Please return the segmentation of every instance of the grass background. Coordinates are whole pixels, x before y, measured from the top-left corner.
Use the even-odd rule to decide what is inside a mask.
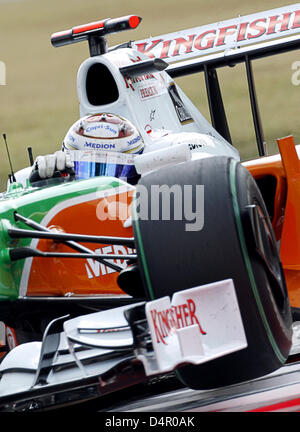
[[[80,63],[88,57],[87,43],[82,43],[56,49],[50,44],[50,35],[54,32],[104,18],[135,14],[144,18],[141,24],[135,31],[109,36],[109,45],[175,31],[287,5],[294,2],[279,0],[208,0],[186,0],[182,2],[175,0],[153,0],[149,1],[133,0],[50,0],[0,0],[0,60],[5,62],[7,70],[6,86],[0,86],[0,134],[6,133],[11,151],[11,156],[15,171],[28,165],[27,147],[31,146],[35,155],[49,153],[59,149],[65,134],[72,123],[77,120],[79,114],[76,87],[76,74]],[[291,53],[256,61],[254,65],[256,84],[266,142],[270,153],[277,151],[275,139],[292,133],[300,143],[299,119],[300,115],[300,87],[291,85],[292,63],[300,59],[299,50]],[[240,149],[243,160],[256,156],[255,136],[253,128],[244,65],[239,65],[234,68],[228,68],[218,71],[234,144]],[[196,75],[176,80],[193,100],[207,118],[209,118],[203,76]],[[1,137],[0,142],[0,188],[2,191],[7,180],[8,162],[4,144]]]

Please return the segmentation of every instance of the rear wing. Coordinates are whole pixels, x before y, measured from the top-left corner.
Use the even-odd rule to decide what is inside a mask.
[[[167,68],[168,74],[173,78],[200,72],[204,72],[209,107],[212,125],[220,135],[224,137],[228,142],[232,143],[216,69],[222,67],[245,63],[254,126],[259,156],[264,156],[266,151],[256,94],[252,66],[253,60],[298,49],[300,45],[300,3],[266,11],[194,28],[167,34],[148,39],[130,42],[108,49],[106,38],[109,34],[137,28],[142,19],[136,15],[131,15],[119,18],[102,20],[79,26],[60,32],[54,33],[51,38],[52,45],[57,47],[84,41],[88,41],[91,56],[96,56],[104,54],[108,51],[126,47],[130,47],[148,56],[149,60],[129,65],[120,69],[121,74],[128,76],[136,76]]]
[[[235,65],[239,63],[245,63],[254,127],[259,155],[263,157],[266,153],[264,138],[255,88],[252,66],[252,60],[299,49],[300,45],[300,3],[267,11],[190,29],[134,42],[131,46],[138,51],[145,53],[151,58],[160,58],[169,64],[167,71],[172,78],[188,75],[199,72],[204,72],[209,108],[213,127],[229,142],[232,142],[223,102],[216,69],[222,67]]]

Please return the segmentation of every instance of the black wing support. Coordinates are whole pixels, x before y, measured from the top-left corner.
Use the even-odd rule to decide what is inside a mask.
[[[262,128],[258,103],[255,88],[255,84],[252,67],[253,60],[259,59],[299,49],[300,47],[300,35],[288,37],[254,45],[250,47],[238,48],[216,54],[206,56],[196,59],[188,60],[169,66],[167,72],[173,78],[181,77],[200,72],[204,72],[209,106],[212,123],[216,130],[229,142],[231,142],[230,134],[217,73],[217,69],[228,66],[231,67],[244,62],[245,66],[254,126],[256,137],[259,156],[266,155],[263,130]]]

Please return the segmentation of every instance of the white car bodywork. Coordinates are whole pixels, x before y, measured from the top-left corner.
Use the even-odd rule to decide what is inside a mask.
[[[165,71],[152,71],[136,77],[126,77],[120,71],[121,67],[128,66],[141,61],[150,60],[147,56],[133,49],[121,48],[99,56],[92,57],[83,62],[79,69],[77,79],[78,98],[80,105],[80,116],[105,112],[123,116],[132,122],[137,128],[145,143],[145,153],[164,147],[176,145],[184,142],[191,145],[192,152],[202,152],[214,155],[226,155],[239,159],[238,151],[221,136],[202,115],[196,107]],[[89,85],[89,70],[98,66],[110,74],[110,84],[113,80],[118,91],[118,97],[113,102],[106,104],[101,104],[101,93],[97,104],[91,102],[87,89]],[[106,92],[107,81],[99,74],[94,84],[98,86],[98,93]]]
[[[146,303],[142,303],[90,314],[67,320],[63,323],[63,332],[55,334],[50,332],[51,324],[47,327],[43,342],[26,343],[18,346],[7,355],[0,365],[0,397],[40,388],[42,371],[48,368],[49,358],[51,362],[45,389],[51,391],[51,386],[58,385],[90,377],[100,377],[119,363],[136,359],[142,363],[147,376],[157,375],[171,371],[183,363],[200,364],[247,347],[247,341],[236,295],[233,281],[230,279],[177,292],[171,298],[165,297]],[[136,344],[132,326],[125,316],[126,311],[140,306],[145,309],[145,316],[148,330],[144,337],[144,341],[151,339],[151,349]]]
[[[80,116],[105,112],[125,117],[137,127],[145,143],[145,153],[136,157],[136,165],[142,174],[165,165],[179,163],[190,158],[220,156],[227,156],[240,160],[238,151],[221,136],[201,114],[190,100],[174,82],[165,71],[148,70],[143,74],[126,76],[120,69],[150,59],[146,55],[131,48],[120,48],[98,56],[92,57],[83,62],[79,69],[77,79],[78,96],[80,105]],[[166,372],[185,362],[199,364],[212,358],[225,355],[229,352],[245,348],[247,342],[244,337],[238,305],[234,303],[235,297],[233,285],[225,305],[231,313],[216,324],[216,329],[225,322],[233,326],[232,337],[229,341],[224,333],[221,341],[216,330],[212,354],[200,343],[192,343],[196,334],[197,326],[190,325],[182,332],[174,330],[173,337],[174,347],[170,352],[157,345],[152,359],[138,352],[138,359],[142,361],[148,374]],[[10,352],[1,364],[0,397],[24,391],[30,391],[35,385],[40,366],[42,342],[20,345]],[[74,355],[73,347],[66,341],[72,338],[71,332],[77,332],[73,339],[74,345],[82,342],[82,323],[90,318],[80,317],[70,321],[69,332],[67,322],[60,340],[60,345],[56,351],[70,349],[65,360],[73,366],[68,371],[49,374],[46,386],[52,383],[64,383],[69,380],[80,378],[84,375],[84,370],[80,365],[81,357]],[[110,318],[111,324],[110,330],[119,324],[120,328],[126,326],[123,314],[124,308],[117,313],[110,311],[94,315],[92,324],[83,329],[95,342],[88,354],[89,358],[100,355],[103,348],[98,342],[98,335],[92,333]],[[218,306],[218,311],[225,310],[219,303],[220,297],[218,284],[212,284],[208,291],[213,300],[212,306]],[[111,360],[111,365],[107,360],[97,363],[95,369],[90,365],[90,372],[99,375],[120,360]],[[166,310],[170,310],[170,300],[165,298],[147,304],[147,309],[161,305]],[[107,99],[108,84],[114,87],[116,97]],[[91,70],[99,68],[105,74],[97,73],[89,83]],[[91,84],[97,91],[97,98],[91,99],[89,89]],[[198,302],[206,300],[201,298],[201,293],[197,291],[194,295]],[[56,354],[53,366],[59,366],[59,354]],[[132,333],[128,330],[129,343],[132,346]],[[152,328],[152,341],[155,345],[155,329]],[[287,12],[295,16],[296,6]],[[188,290],[177,294],[185,297],[189,294]],[[118,348],[113,344],[103,350]],[[151,315],[148,314],[148,322],[151,330]],[[16,177],[21,182],[21,176],[17,172]],[[117,335],[117,343],[123,338]],[[221,343],[229,344],[224,349]],[[214,288],[218,289],[218,293],[214,295]],[[232,306],[236,315],[233,319]],[[239,330],[237,339],[235,329]]]

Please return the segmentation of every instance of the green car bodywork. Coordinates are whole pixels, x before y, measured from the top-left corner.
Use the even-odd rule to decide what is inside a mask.
[[[29,229],[23,222],[15,220],[14,213],[19,213],[23,216],[36,222],[40,223],[48,212],[57,204],[69,199],[84,195],[112,189],[124,185],[124,181],[111,177],[96,177],[85,180],[78,180],[57,184],[49,186],[45,187],[32,187],[28,181],[26,188],[18,183],[12,183],[7,192],[3,194],[0,200],[0,300],[16,300],[19,296],[19,292],[20,282],[25,260],[11,261],[9,252],[11,248],[20,247],[30,246],[31,238],[17,239],[12,239],[8,233],[8,229],[12,227]]]

